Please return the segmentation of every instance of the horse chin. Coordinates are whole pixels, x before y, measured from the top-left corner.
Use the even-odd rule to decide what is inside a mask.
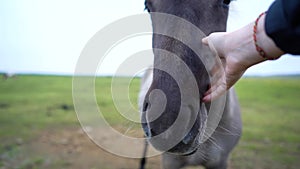
[[[203,143],[203,140],[206,127],[207,117],[207,113],[204,103],[203,105],[202,103],[200,112],[198,112],[197,120],[196,121],[189,133],[184,137],[182,141],[175,146],[169,150],[168,149],[167,153],[176,155],[187,156],[194,154],[198,149],[201,143]]]
[[[185,145],[181,143],[180,143],[171,149],[166,152],[166,153],[175,155],[184,156],[188,156],[194,154],[196,151],[197,153],[198,148],[200,145],[201,144],[196,141],[198,139],[195,139],[195,142],[193,144],[189,145]]]
[[[187,144],[183,141],[182,141],[175,146],[169,150],[168,149],[167,153],[176,155],[185,156],[191,155],[195,153],[198,149],[201,143],[202,137],[199,131],[198,134],[197,134],[192,142],[192,143]]]
[[[142,126],[144,130],[145,134],[148,139],[149,143],[156,149],[159,151],[165,152],[171,154],[184,156],[189,155],[195,153],[200,145],[203,141],[205,130],[206,129],[207,113],[206,108],[204,104],[201,104],[201,105],[198,112],[196,116],[191,116],[190,120],[190,123],[194,123],[193,124],[185,134],[183,138],[178,142],[174,142],[174,140],[178,140],[177,138],[179,135],[182,136],[182,134],[177,135],[178,130],[181,130],[180,132],[184,131],[182,129],[181,131],[182,126],[178,126],[170,130],[160,134],[155,133],[151,128],[148,123],[142,123]],[[146,121],[146,117],[144,112],[142,115],[142,121]],[[183,125],[189,123],[189,122],[184,122]],[[174,145],[173,148],[169,146]]]

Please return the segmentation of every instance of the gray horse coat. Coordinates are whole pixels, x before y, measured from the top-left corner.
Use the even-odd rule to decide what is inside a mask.
[[[142,80],[141,91],[139,99],[139,104],[141,115],[142,127],[149,141],[154,148],[163,152],[162,157],[162,167],[166,169],[178,169],[187,165],[202,165],[209,169],[227,169],[227,161],[230,153],[240,138],[242,128],[239,105],[235,94],[234,89],[230,89],[225,96],[220,98],[225,98],[221,106],[215,105],[220,101],[215,101],[210,104],[201,102],[203,97],[208,88],[211,84],[210,77],[212,68],[218,65],[217,58],[209,49],[202,44],[201,40],[204,36],[214,32],[226,30],[226,24],[228,13],[228,5],[230,0],[159,0],[146,0],[145,3],[151,17],[153,30],[153,43],[152,45],[154,56],[153,70],[146,73]],[[210,108],[219,108],[219,111]],[[213,123],[214,118],[219,119]],[[216,124],[213,128],[211,124]]]
[[[242,128],[242,124],[241,120],[240,109],[236,95],[233,88],[227,92],[226,97],[226,101],[223,115],[218,126],[210,138],[200,145],[198,149],[194,154],[187,156],[174,155],[166,152],[162,153],[162,168],[167,169],[177,169],[181,168],[185,166],[193,165],[200,165],[204,166],[208,169],[227,169],[227,162],[229,154],[234,147],[237,143],[240,137]],[[141,88],[139,93],[138,104],[141,113],[145,96],[152,82],[152,78],[153,74],[151,69],[148,69],[142,78],[141,83]]]

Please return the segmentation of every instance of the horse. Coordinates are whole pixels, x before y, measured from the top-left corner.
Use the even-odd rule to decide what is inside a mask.
[[[154,59],[153,68],[148,70],[142,78],[139,96],[139,107],[141,114],[141,122],[144,133],[149,143],[156,149],[162,151],[161,160],[163,169],[179,169],[185,166],[194,165],[199,165],[203,166],[207,169],[226,169],[228,165],[228,160],[230,153],[237,144],[241,136],[242,126],[240,109],[237,97],[233,87],[222,97],[224,104],[220,114],[215,113],[221,104],[217,104],[217,109],[211,109],[214,102],[206,103],[201,102],[205,93],[211,84],[210,75],[210,69],[217,64],[215,55],[206,47],[202,44],[200,35],[193,29],[196,28],[202,31],[204,35],[219,31],[226,31],[226,25],[228,14],[230,0],[145,0],[145,8],[150,14],[153,30],[152,48],[154,55]],[[210,117],[216,117],[220,116],[215,128],[210,126]],[[167,36],[171,33],[173,37]]]
[[[10,78],[16,78],[16,74],[10,73],[4,73],[2,76],[4,81],[5,80],[6,80]]]

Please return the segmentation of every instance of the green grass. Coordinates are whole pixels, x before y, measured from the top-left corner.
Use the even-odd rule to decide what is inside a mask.
[[[22,137],[26,137],[36,131],[44,128],[50,125],[70,125],[77,124],[77,120],[74,112],[72,100],[71,86],[72,82],[70,77],[39,76],[19,76],[16,78],[9,79],[5,81],[1,79],[0,84],[0,133],[1,139],[17,136]]]
[[[233,154],[233,162],[234,168],[270,168],[274,169],[287,168],[297,168],[300,164],[300,126],[299,122],[300,118],[300,78],[289,78],[285,77],[277,78],[274,77],[270,78],[244,78],[235,86],[238,94],[242,110],[243,128],[243,135],[238,147],[236,149]]]
[[[259,169],[296,169],[300,164],[300,106],[299,102],[300,98],[300,78],[295,77],[285,78],[271,77],[273,78],[245,78],[238,82],[236,88],[241,106],[242,110],[243,126],[243,134],[240,142],[232,154],[231,168],[250,169],[254,168]],[[75,126],[79,125],[73,106],[72,93],[72,78],[60,76],[37,76],[21,75],[16,78],[12,78],[5,81],[0,79],[0,154],[10,154],[14,156],[16,145],[16,139],[21,138],[25,140],[29,140],[45,129],[50,128],[57,128]],[[115,126],[129,125],[139,127],[139,124],[132,124],[128,120],[118,113],[111,94],[111,78],[103,78],[95,79],[95,88],[97,103],[107,122]],[[132,104],[133,109],[137,108],[136,101],[140,83],[138,78],[131,80],[129,88],[125,86],[130,91],[129,98]],[[38,166],[42,159],[36,158],[23,163],[21,166],[31,165]],[[120,78],[118,82],[120,88],[114,90],[122,90],[128,79],[124,78]],[[0,168],[2,163],[0,158]]]
[[[139,121],[139,116],[137,110],[138,110],[137,105],[138,95],[140,84],[140,80],[137,78],[132,79],[126,78],[117,78],[113,80],[113,82],[111,78],[97,78],[95,81],[96,87],[95,91],[97,102],[101,112],[104,116],[108,123],[115,125],[128,122],[126,118],[121,115],[118,110],[122,112],[126,113],[127,116],[133,114],[132,118]],[[136,111],[125,112],[130,108]],[[129,93],[128,98],[124,91],[128,91]],[[117,94],[113,95],[111,91]],[[111,83],[115,84],[117,85],[111,85]]]

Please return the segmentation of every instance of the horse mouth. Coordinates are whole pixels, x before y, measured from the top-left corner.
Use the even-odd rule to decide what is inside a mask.
[[[148,133],[153,133],[150,128],[145,130],[145,126],[143,127],[146,135],[147,136],[149,141],[152,145],[155,148],[160,151],[162,151],[171,154],[183,156],[186,156],[194,154],[198,149],[203,139],[206,126],[207,114],[207,112],[204,104],[202,104],[195,121],[193,118],[194,123],[190,130],[186,133],[179,143],[175,144],[176,145],[172,147],[167,149],[166,147],[169,147],[168,145],[165,147],[160,145],[163,145],[164,143],[169,141],[169,139],[173,139],[171,135],[169,138],[165,138],[156,140],[152,140],[152,135]]]
[[[201,104],[200,109],[198,112],[198,115],[196,120],[193,126],[190,131],[186,134],[182,141],[175,146],[167,152],[173,154],[185,156],[191,155],[195,153],[198,149],[201,143],[203,143],[204,131],[205,133],[207,117],[207,112],[206,108],[204,104]]]
[[[193,134],[189,134],[193,132],[192,130],[191,132],[187,134],[191,136],[187,136],[180,142],[175,146],[166,152],[170,154],[185,156],[188,156],[193,154],[197,151],[200,144],[199,140],[201,139],[199,135],[201,134],[191,135]],[[188,139],[190,141],[189,143],[185,141]],[[188,137],[190,138],[187,138]]]

